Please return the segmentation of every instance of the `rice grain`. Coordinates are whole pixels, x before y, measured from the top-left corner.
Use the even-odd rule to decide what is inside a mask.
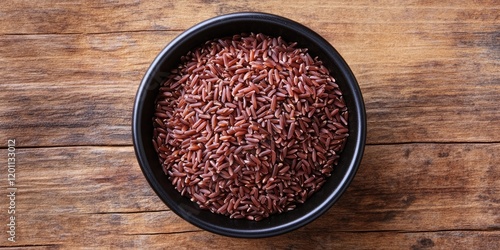
[[[154,128],[152,142],[157,152],[164,171],[176,189],[204,209],[236,219],[262,220],[274,214],[292,210],[322,187],[338,162],[348,137],[348,112],[341,90],[322,62],[308,54],[307,49],[297,48],[295,43],[287,43],[280,37],[269,37],[261,33],[237,35],[208,41],[182,57],[180,65],[171,71],[160,88],[152,121]]]

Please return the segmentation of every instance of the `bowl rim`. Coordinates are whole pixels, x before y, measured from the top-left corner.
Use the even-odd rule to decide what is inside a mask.
[[[366,142],[366,113],[363,98],[358,83],[348,65],[332,45],[316,32],[297,22],[282,16],[261,12],[237,12],[210,18],[195,25],[182,32],[163,48],[150,65],[139,85],[134,102],[132,118],[132,137],[135,154],[141,169],[149,184],[160,199],[176,214],[190,223],[202,229],[221,235],[244,238],[258,238],[274,236],[289,232],[299,228],[313,221],[326,212],[345,192],[358,170],[363,155]],[[244,20],[248,21],[252,20],[270,22],[277,25],[290,27],[299,33],[305,34],[317,45],[328,49],[329,56],[334,58],[337,69],[346,79],[346,85],[350,87],[353,95],[350,99],[359,112],[349,113],[356,116],[357,124],[355,133],[358,139],[355,143],[353,156],[347,170],[335,190],[318,206],[296,220],[264,229],[234,229],[208,223],[171,204],[172,202],[155,177],[148,162],[143,142],[141,120],[146,92],[154,78],[153,74],[158,70],[170,50],[186,41],[187,38],[208,27],[220,26],[236,20],[240,21]]]

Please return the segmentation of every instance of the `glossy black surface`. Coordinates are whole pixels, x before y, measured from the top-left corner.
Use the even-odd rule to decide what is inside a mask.
[[[315,32],[300,24],[282,17],[263,13],[235,13],[213,18],[194,26],[180,35],[164,48],[151,65],[144,77],[139,87],[134,104],[132,129],[135,152],[143,173],[151,186],[157,194],[173,212],[196,226],[212,232],[228,236],[252,238],[273,236],[294,230],[316,219],[330,208],[339,198],[346,189],[353,178],[361,161],[364,149],[366,134],[366,116],[362,96],[356,80],[347,64],[333,47]],[[162,169],[152,143],[154,103],[161,80],[169,69],[179,64],[179,58],[190,50],[210,39],[242,33],[243,32],[263,33],[270,36],[282,36],[285,41],[292,42],[298,42],[298,47],[308,48],[310,53],[313,57],[318,56],[336,80],[344,94],[345,100],[349,110],[349,137],[339,163],[321,190],[316,193],[303,204],[298,206],[295,210],[278,215],[273,215],[259,222],[243,220],[236,220],[204,210],[200,210],[197,205],[179,194],[173,187]]]

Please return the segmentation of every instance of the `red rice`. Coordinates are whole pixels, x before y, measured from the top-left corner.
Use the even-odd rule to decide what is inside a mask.
[[[153,144],[157,151],[164,171],[176,189],[204,209],[236,219],[245,219],[259,221],[271,215],[295,209],[298,203],[304,203],[308,197],[321,188],[337,163],[348,136],[348,113],[342,92],[320,60],[311,57],[305,48],[296,48],[296,43],[286,43],[281,37],[275,38],[260,34],[244,34],[209,41],[182,57],[180,66],[174,69],[160,88],[153,122],[154,128]]]

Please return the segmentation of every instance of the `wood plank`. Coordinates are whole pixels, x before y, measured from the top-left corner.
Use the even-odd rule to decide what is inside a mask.
[[[137,163],[132,146],[126,147],[88,147],[38,148],[30,149],[18,148],[16,152],[17,172],[17,185],[20,194],[19,201],[24,210],[19,214],[37,214],[43,210],[43,214],[88,213],[153,211],[166,210],[167,208],[150,188]],[[2,187],[6,187],[6,182],[2,182]]]
[[[0,126],[0,138],[5,140],[9,138],[17,138],[20,146],[105,145],[131,145],[131,119],[133,102],[139,83],[149,64],[168,41],[172,39],[176,32],[162,34],[153,32],[146,35],[136,34],[129,35],[125,34],[99,35],[86,36],[82,35],[48,35],[0,37],[0,53],[1,57],[0,74],[4,81],[0,86],[0,118],[2,122]],[[9,51],[20,51],[14,55]]]
[[[314,233],[317,241],[330,237],[330,244],[336,244],[337,234],[341,238],[340,242],[370,246],[376,236],[365,238],[363,243],[354,240],[367,237],[364,232],[404,232],[435,231],[436,243],[443,241],[452,244],[470,237],[476,237],[498,239],[500,226],[500,173],[496,169],[500,162],[497,156],[500,152],[500,144],[409,144],[368,146],[362,165],[352,185],[336,205],[320,218],[294,234],[287,235],[277,241],[278,247],[292,239],[297,239],[295,245],[310,244],[307,235]],[[114,247],[138,247],[141,242],[154,245],[166,241],[188,242],[195,239],[219,243],[223,247],[230,242],[227,238],[217,237],[207,233],[198,233],[199,229],[187,223],[168,209],[155,195],[147,183],[136,163],[132,147],[83,147],[19,148],[16,152],[17,171],[16,175],[18,230],[19,240],[16,244],[39,244],[73,246],[120,244]],[[382,233],[375,235],[392,239],[405,239],[401,244],[415,244],[420,236],[405,238],[407,236]],[[3,180],[0,184],[0,195],[5,198],[7,185]],[[439,231],[449,231],[452,236],[440,235]],[[0,202],[0,209],[6,212],[5,202]],[[258,244],[270,244],[275,241],[263,241]],[[484,244],[471,240],[466,244]],[[198,231],[193,235],[180,232]],[[6,165],[0,171],[6,173]],[[4,212],[0,217],[6,219]]]
[[[180,249],[190,249],[199,248],[200,243],[205,245],[201,249],[410,249],[414,250],[433,249],[497,249],[499,246],[500,236],[500,232],[448,232],[408,233],[356,233],[334,232],[326,234],[316,231],[301,230],[292,233],[272,238],[251,240],[227,238],[204,232],[194,232],[179,234],[165,234],[143,235],[139,237],[119,237],[118,243],[116,247],[134,248],[140,246],[147,246],[151,249],[167,249],[171,248]]]
[[[428,230],[500,228],[500,172],[496,171],[500,161],[497,156],[500,151],[500,144],[405,144],[403,145],[368,146],[361,166],[352,184],[336,206],[329,210],[324,222],[316,223],[320,228],[326,229],[332,224],[347,230],[396,230],[413,231]]]
[[[145,232],[129,233],[118,230],[123,228],[116,219],[120,217],[114,216],[111,222],[115,224],[117,230],[105,231],[97,227],[111,221],[101,218],[94,218],[93,227],[90,231],[70,233],[63,231],[58,241],[53,238],[35,239],[39,242],[53,242],[38,244],[47,247],[43,249],[64,248],[80,248],[105,249],[113,248],[126,249],[134,249],[146,247],[150,249],[264,249],[310,249],[312,245],[316,249],[410,249],[414,250],[433,249],[497,249],[500,245],[500,231],[451,231],[429,232],[358,232],[318,231],[303,228],[290,233],[274,237],[250,240],[220,236],[204,231],[188,231],[177,233],[149,233]],[[154,227],[160,222],[154,221],[147,225]],[[55,229],[51,233],[58,233],[63,230]],[[130,228],[136,226],[132,224],[126,228]],[[83,220],[83,225],[90,224]],[[49,221],[46,226],[53,226]],[[16,242],[14,246],[20,244]]]
[[[497,36],[498,25],[466,26],[463,32],[449,34],[447,24],[422,24],[420,29],[410,28],[405,24],[391,26],[375,24],[359,28],[354,36],[352,31],[342,32],[340,36],[334,33],[325,34],[326,38],[339,49],[351,66],[358,79],[364,95],[368,113],[368,144],[411,142],[500,142],[500,111],[497,107],[500,100],[500,66]],[[16,35],[0,36],[0,76],[4,81],[0,86],[0,120],[0,141],[10,137],[18,138],[22,146],[99,145],[131,145],[130,124],[133,101],[138,84],[150,63],[159,51],[180,32],[144,32],[101,34],[29,35]],[[327,29],[346,30],[345,24],[331,24]]]
[[[236,0],[231,2],[194,0],[180,2],[172,1],[140,1],[136,0],[87,2],[73,1],[44,1],[36,4],[36,8],[31,2],[17,0],[8,5],[2,6],[0,10],[0,34],[28,34],[41,33],[45,34],[60,33],[99,33],[121,31],[160,30],[183,30],[203,20],[218,15],[241,11],[259,11],[273,13],[291,18],[317,28],[321,27],[326,23],[357,23],[361,24],[382,23],[402,23],[415,22],[419,23],[470,22],[476,23],[488,21],[495,21],[498,16],[498,5],[495,0],[483,1],[442,1],[438,2],[428,1],[407,1],[403,4],[397,4],[391,0],[377,1],[361,0],[342,3],[333,3],[316,0],[300,0],[290,3],[290,8],[283,8],[282,2],[278,0],[254,2],[250,3],[243,0]],[[295,11],[298,7],[302,11]]]

